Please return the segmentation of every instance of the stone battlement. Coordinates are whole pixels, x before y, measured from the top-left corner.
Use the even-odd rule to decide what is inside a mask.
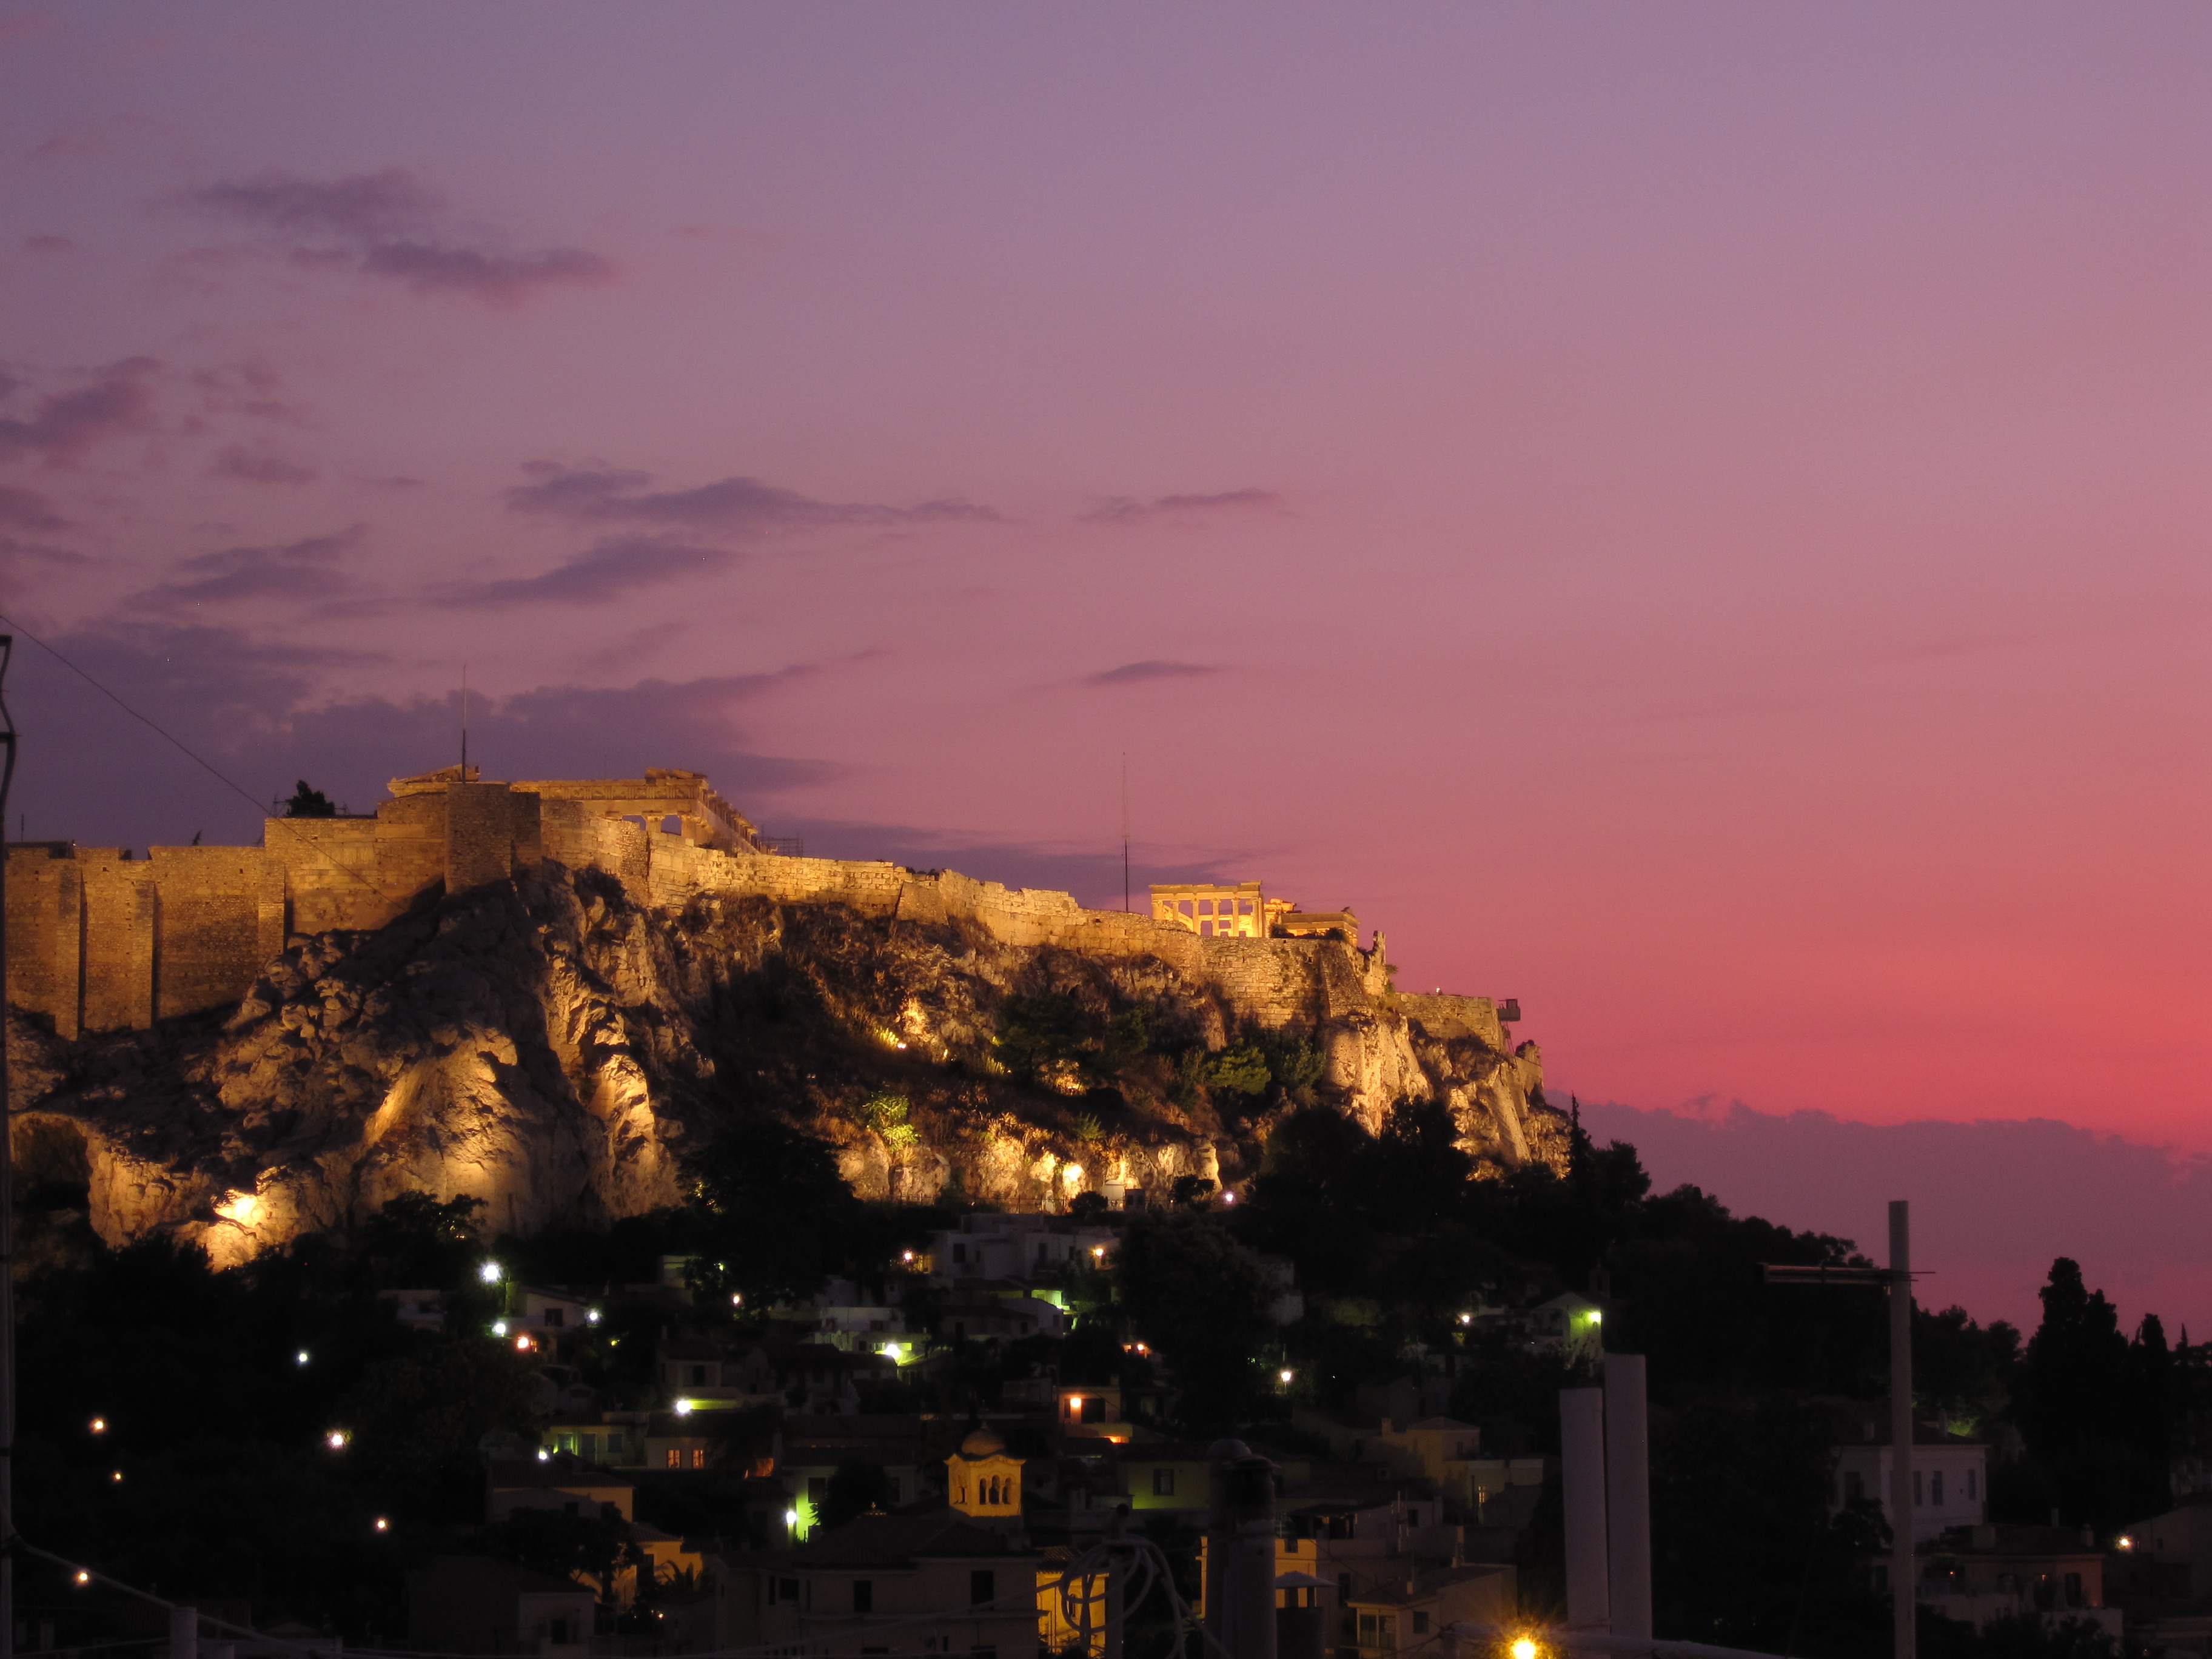
[[[1064,891],[1010,888],[946,871],[915,871],[887,862],[785,856],[768,851],[759,832],[694,772],[650,769],[642,779],[483,782],[457,767],[392,782],[392,794],[372,816],[266,819],[261,847],[155,848],[142,860],[124,850],[41,842],[8,848],[8,988],[15,1006],[49,1016],[60,1036],[145,1027],[163,1018],[235,1006],[291,939],[325,932],[380,928],[434,892],[459,892],[504,878],[543,860],[610,872],[647,904],[673,909],[701,896],[753,896],[786,904],[842,904],[863,915],[936,923],[969,921],[1009,945],[1055,945],[1098,956],[1156,956],[1191,975],[1237,987],[1246,1015],[1267,1026],[1309,1018],[1310,955],[1323,940],[1260,932],[1269,918],[1257,884],[1217,889],[1224,923],[1217,938],[1158,893],[1152,915],[1086,909]],[[1498,1024],[1490,999],[1449,998],[1466,1028],[1489,1034]],[[1347,957],[1376,994],[1389,984],[1379,935],[1372,951]]]

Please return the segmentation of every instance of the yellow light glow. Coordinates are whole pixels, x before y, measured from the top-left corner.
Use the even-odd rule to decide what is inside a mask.
[[[387,1531],[389,1527],[388,1519],[382,1517],[378,1517],[374,1522],[374,1529],[380,1533]]]
[[[234,1190],[227,1194],[225,1200],[216,1206],[216,1212],[218,1216],[243,1226],[252,1224],[260,1208],[260,1200],[252,1193]]]
[[[674,1404],[674,1412],[680,1416],[689,1416],[694,1408],[693,1401],[687,1398],[676,1401]]]
[[[1080,1180],[1084,1174],[1083,1166],[1072,1163],[1066,1166],[1065,1178],[1072,1183]]]
[[[890,1342],[884,1345],[882,1351],[884,1356],[890,1358],[896,1364],[903,1363],[904,1352],[901,1344],[895,1342]]]
[[[1091,1247],[1091,1253],[1095,1259],[1102,1259],[1105,1252],[1105,1247],[1102,1245]]]
[[[1601,1311],[1592,1310],[1588,1316],[1589,1322],[1592,1324],[1601,1324],[1602,1321],[1602,1315]]]
[[[89,1425],[90,1431],[95,1434],[102,1433],[106,1431],[107,1425],[104,1418],[94,1418]]]
[[[531,1338],[526,1335],[520,1335],[515,1340],[515,1345],[518,1351],[526,1352],[530,1351],[533,1345]]]
[[[1539,1650],[1537,1644],[1534,1640],[1524,1637],[1515,1641],[1510,1648],[1513,1659],[1536,1659]]]
[[[325,1435],[325,1443],[331,1450],[341,1450],[348,1445],[349,1437],[343,1430],[331,1430]]]
[[[910,1249],[902,1251],[902,1261],[907,1263],[912,1263],[915,1259],[915,1252]]]
[[[1293,1381],[1294,1372],[1289,1369],[1284,1369],[1279,1371],[1279,1379],[1281,1383],[1287,1386]]]
[[[2117,1547],[2123,1551],[2130,1550],[2133,1547],[2133,1541],[2130,1537],[2124,1535],[2117,1539]]]
[[[112,1472],[111,1478],[112,1481],[118,1483],[122,1481],[125,1477],[120,1470]]]
[[[74,1575],[74,1582],[80,1586],[90,1584],[91,1576],[88,1571],[81,1570]]]

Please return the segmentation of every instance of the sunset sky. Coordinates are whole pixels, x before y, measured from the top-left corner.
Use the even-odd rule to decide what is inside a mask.
[[[1211,872],[1381,925],[1404,984],[1519,996],[1557,1094],[1684,1119],[1820,1113],[1848,1124],[2047,1118],[2156,1147],[2185,1186],[2212,1149],[2207,675],[2212,356],[2212,13],[2197,5],[1035,6],[79,3],[0,9],[0,533],[6,611],[264,800],[304,776],[365,811],[388,777],[453,760],[465,662],[486,776],[596,775],[695,766],[772,833],[1120,902],[1120,778],[1126,753],[1138,878]],[[27,834],[106,845],[254,839],[252,806],[27,644],[8,684],[24,744],[15,805]],[[2018,1200],[1968,1154],[1903,1161],[1897,1194],[1997,1216]],[[2148,1273],[2162,1247],[2056,1235],[2021,1243],[2025,1297],[2057,1249]]]

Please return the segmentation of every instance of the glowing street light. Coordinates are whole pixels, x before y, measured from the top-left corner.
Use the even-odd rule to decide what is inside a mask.
[[[1511,1646],[1512,1659],[1537,1659],[1538,1645],[1533,1639],[1524,1637],[1515,1641]]]
[[[491,1328],[494,1335],[500,1337],[507,1336],[509,1328],[507,1322],[502,1319],[494,1322]]]
[[[502,1276],[502,1271],[498,1261],[488,1260],[479,1266],[478,1275],[481,1282],[489,1285],[499,1283]]]
[[[680,1398],[675,1401],[673,1409],[678,1416],[689,1416],[694,1409],[694,1403],[690,1398]]]
[[[349,1443],[349,1437],[345,1431],[334,1429],[327,1432],[325,1437],[325,1445],[334,1451],[343,1450]]]
[[[92,1575],[87,1571],[80,1570],[74,1574],[74,1582],[80,1586],[85,1586],[90,1583]]]
[[[1279,1380],[1281,1384],[1287,1386],[1291,1384],[1294,1379],[1294,1371],[1288,1368],[1279,1370]]]
[[[787,1528],[795,1528],[799,1520],[799,1515],[796,1509],[786,1509],[783,1518]]]
[[[529,1352],[534,1346],[532,1338],[526,1334],[515,1337],[515,1346],[518,1352]]]
[[[118,1483],[122,1482],[124,1479],[123,1472],[118,1470],[112,1473],[111,1479],[112,1482]]]
[[[374,1530],[379,1533],[384,1533],[389,1530],[389,1523],[386,1518],[380,1516],[375,1519],[374,1523]]]
[[[104,1418],[96,1417],[89,1423],[89,1431],[94,1434],[101,1434],[106,1431],[107,1424]]]
[[[307,1350],[299,1350],[295,1356],[295,1364],[304,1367],[310,1363],[310,1355]]]

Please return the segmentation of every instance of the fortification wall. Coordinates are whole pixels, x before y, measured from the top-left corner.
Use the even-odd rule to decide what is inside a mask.
[[[607,872],[654,907],[676,910],[700,895],[762,898],[785,905],[839,904],[864,917],[976,927],[1009,946],[1057,947],[1094,957],[1154,957],[1215,994],[1231,1027],[1310,1030],[1322,1043],[1328,1079],[1370,1118],[1396,1099],[1433,1093],[1430,1075],[1455,1044],[1477,1055],[1504,1055],[1508,1038],[1491,999],[1394,994],[1380,934],[1371,950],[1324,938],[1209,938],[1149,915],[1087,910],[1065,891],[1012,888],[947,871],[913,871],[888,862],[781,856],[757,850],[757,836],[695,773],[649,772],[646,779],[526,787],[465,781],[452,772],[400,781],[374,817],[267,820],[262,848],[157,848],[143,860],[121,851],[43,843],[9,850],[9,991],[16,1006],[49,1016],[59,1035],[144,1027],[161,1018],[235,1006],[293,937],[384,927],[426,896],[500,881],[542,859]],[[1456,1102],[1501,1098],[1471,1076]]]

